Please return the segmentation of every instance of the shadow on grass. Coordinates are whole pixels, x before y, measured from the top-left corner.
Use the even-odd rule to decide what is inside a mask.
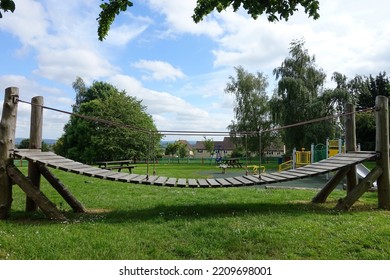
[[[74,218],[85,219],[101,217],[104,222],[109,223],[118,223],[131,221],[135,222],[153,220],[159,220],[166,221],[182,219],[191,220],[230,217],[259,216],[263,216],[282,215],[294,217],[294,216],[307,215],[311,213],[328,215],[340,213],[332,209],[333,203],[332,206],[327,204],[319,205],[308,202],[298,202],[294,203],[281,204],[265,203],[233,203],[219,204],[221,203],[209,204],[179,205],[160,205],[150,208],[134,210],[115,210],[103,213],[98,213],[95,211],[76,215],[72,214]]]
[[[352,210],[345,212],[335,210],[332,208],[336,205],[336,201],[330,201],[323,204],[314,204],[309,201],[295,201],[287,203],[224,203],[181,205],[159,205],[150,208],[131,210],[89,209],[84,213],[64,212],[70,223],[75,222],[79,223],[95,221],[102,223],[115,223],[136,222],[154,220],[159,220],[166,221],[183,219],[190,220],[230,217],[259,216],[264,216],[281,215],[288,216],[292,218],[297,216],[314,214],[317,215],[341,215],[353,212],[365,212],[378,210],[373,205],[357,203]],[[21,211],[14,211],[8,221],[20,224],[39,224],[59,223],[61,222],[49,220],[40,210],[34,213],[28,213]]]

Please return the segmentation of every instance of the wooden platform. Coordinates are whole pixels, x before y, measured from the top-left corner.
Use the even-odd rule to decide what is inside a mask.
[[[335,156],[310,165],[291,170],[271,173],[261,173],[261,176],[257,175],[249,175],[226,178],[204,179],[171,178],[159,176],[150,176],[126,173],[113,171],[87,165],[59,156],[51,152],[42,152],[38,150],[16,150],[13,152],[14,158],[24,159],[45,165],[49,167],[86,176],[109,180],[132,183],[173,187],[207,188],[226,187],[235,187],[255,185],[261,185],[294,180],[326,173],[338,170],[344,167],[357,164],[369,159],[375,158],[376,152],[356,152],[344,154],[339,154]]]

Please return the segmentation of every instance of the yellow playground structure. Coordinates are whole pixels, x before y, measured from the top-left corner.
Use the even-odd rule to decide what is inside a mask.
[[[327,139],[324,152],[323,150],[323,156],[318,159],[315,158],[315,147],[313,143],[311,146],[311,150],[306,152],[305,148],[300,148],[302,149],[297,151],[295,147],[292,154],[292,158],[278,165],[278,171],[280,172],[286,170],[293,169],[313,163],[322,159],[329,158],[341,153],[345,153],[345,148],[343,144],[343,139],[337,139],[333,140]]]

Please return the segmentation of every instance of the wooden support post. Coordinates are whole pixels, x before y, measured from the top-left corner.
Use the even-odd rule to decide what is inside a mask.
[[[346,116],[345,131],[345,148],[346,152],[355,152],[357,144],[356,139],[356,133],[355,110],[355,106],[352,104],[346,104],[346,113],[351,113]],[[355,188],[358,182],[357,175],[356,166],[353,166],[347,174],[347,193],[351,191],[351,190]]]
[[[10,161],[10,150],[14,149],[15,141],[15,134],[17,114],[17,101],[19,97],[19,89],[15,87],[10,87],[5,90],[5,96],[3,106],[2,117],[0,125],[0,219],[4,219],[8,218],[11,207],[12,201],[12,181],[9,177],[7,173],[6,167]]]
[[[373,181],[374,183],[377,179],[383,172],[382,168],[378,166],[376,166],[366,177],[362,179],[362,180],[354,189],[350,191],[344,199],[340,199],[338,203],[335,208],[337,210],[347,210],[366,192],[373,186]]]
[[[22,190],[30,197],[49,218],[56,220],[67,220],[65,216],[57,209],[56,205],[47,198],[41,191],[36,189],[28,178],[27,178],[13,165],[7,165],[7,171],[9,175],[15,183],[19,185]]]
[[[72,208],[75,212],[80,213],[84,213],[87,211],[84,207],[72,194],[49,170],[48,168],[43,165],[39,165],[40,172],[53,187],[64,199]]]
[[[349,166],[339,170],[327,183],[321,190],[312,200],[313,203],[324,203],[332,191],[336,188],[339,183],[346,175],[350,170],[351,166]]]
[[[390,210],[390,177],[389,150],[389,129],[388,106],[388,99],[384,96],[377,96],[376,99],[376,151],[378,156],[377,159],[376,164],[383,169],[383,173],[378,179],[377,183],[378,187],[378,208]]]
[[[30,130],[30,134],[29,149],[42,149],[42,135],[43,113],[43,96],[32,97],[31,104],[32,102],[31,109]],[[40,175],[39,167],[36,163],[29,161],[28,166],[28,176],[30,180],[34,187],[38,190],[40,189],[41,173]],[[38,207],[36,203],[29,197],[27,195],[26,200],[26,211],[36,211]]]

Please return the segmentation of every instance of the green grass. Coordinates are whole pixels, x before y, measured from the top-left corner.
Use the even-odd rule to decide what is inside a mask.
[[[64,222],[49,221],[41,212],[24,213],[24,194],[18,187],[14,186],[14,200],[10,220],[0,222],[0,259],[66,259],[104,259],[274,259],[390,259],[390,212],[377,209],[376,193],[366,193],[350,212],[339,212],[332,210],[338,200],[346,194],[340,189],[332,193],[327,203],[320,205],[311,204],[310,200],[319,190],[264,189],[260,187],[206,189],[171,188],[128,184],[101,180],[58,171],[54,171],[56,175],[88,209],[88,213],[76,215],[57,193],[42,179],[42,190],[65,214],[70,221]],[[203,176],[208,169],[214,172],[215,166],[170,166],[158,165],[158,172],[179,177]],[[146,167],[138,166],[139,170]]]

